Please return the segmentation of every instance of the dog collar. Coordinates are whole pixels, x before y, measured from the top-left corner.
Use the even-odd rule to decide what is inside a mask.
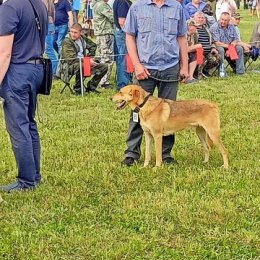
[[[148,94],[150,95],[147,95],[144,99],[143,103],[136,107],[134,107],[136,108],[132,111],[138,113],[140,112],[140,108],[142,108],[148,100],[151,95],[152,97],[152,94]]]

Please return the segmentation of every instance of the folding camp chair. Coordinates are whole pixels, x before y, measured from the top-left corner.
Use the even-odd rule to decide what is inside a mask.
[[[69,82],[62,81],[64,84],[63,88],[61,89],[60,94],[62,94],[65,90],[67,88],[70,90],[71,94],[74,94],[74,92],[71,86],[70,82],[72,78],[74,75],[71,75],[69,79]]]

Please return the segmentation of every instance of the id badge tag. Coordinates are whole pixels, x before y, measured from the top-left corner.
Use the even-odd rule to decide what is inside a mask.
[[[139,118],[138,113],[134,112],[133,112],[133,122],[139,123],[138,122],[138,116]]]

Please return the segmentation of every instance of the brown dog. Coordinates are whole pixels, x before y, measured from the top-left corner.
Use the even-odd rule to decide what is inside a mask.
[[[152,139],[154,139],[156,152],[156,166],[160,166],[162,162],[162,137],[166,136],[190,127],[194,127],[204,149],[205,157],[204,163],[209,161],[209,150],[213,147],[213,143],[218,146],[223,158],[224,164],[224,168],[228,168],[228,160],[227,151],[220,138],[220,121],[219,110],[216,104],[212,102],[204,100],[170,101],[171,100],[154,97],[137,85],[128,85],[120,90],[113,98],[113,101],[118,103],[117,109],[122,109],[129,105],[131,109],[139,112],[140,123],[144,132],[146,145],[144,166],[148,165],[151,159],[151,155]]]

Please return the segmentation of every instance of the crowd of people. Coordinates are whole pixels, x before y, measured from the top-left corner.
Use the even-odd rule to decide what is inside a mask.
[[[79,0],[43,0],[47,6],[49,17],[48,34],[46,38],[46,48],[45,52],[52,61],[54,74],[68,84],[72,76],[76,75],[74,94],[81,94],[81,83],[79,71],[80,61],[73,61],[73,58],[82,58],[87,55],[91,57],[91,67],[93,71],[93,79],[85,87],[86,92],[101,93],[97,90],[98,86],[105,89],[114,87],[118,90],[129,83],[135,77],[127,72],[126,55],[127,54],[125,24],[128,12],[132,4],[131,0],[87,0],[83,3]],[[225,58],[236,74],[245,74],[245,64],[250,57],[252,46],[258,46],[259,32],[255,29],[256,39],[252,39],[250,44],[243,42],[238,27],[241,17],[238,11],[238,1],[232,0],[205,1],[200,0],[179,0],[183,10],[188,29],[187,33],[189,78],[186,83],[190,84],[195,83],[204,78],[216,75],[228,77],[224,63]],[[115,60],[116,66],[116,86],[112,85],[111,75]],[[248,1],[249,10],[258,10],[260,0],[252,3]],[[75,38],[72,34],[78,29],[80,38]],[[203,62],[198,63],[198,55],[203,55]],[[68,50],[68,42],[75,43]],[[103,64],[102,74],[102,78],[99,69]],[[83,10],[83,15],[79,18],[80,10]],[[75,24],[81,23],[76,29]],[[102,79],[97,81],[97,76]],[[92,40],[95,34],[95,42]],[[93,46],[96,47],[93,53]]]

